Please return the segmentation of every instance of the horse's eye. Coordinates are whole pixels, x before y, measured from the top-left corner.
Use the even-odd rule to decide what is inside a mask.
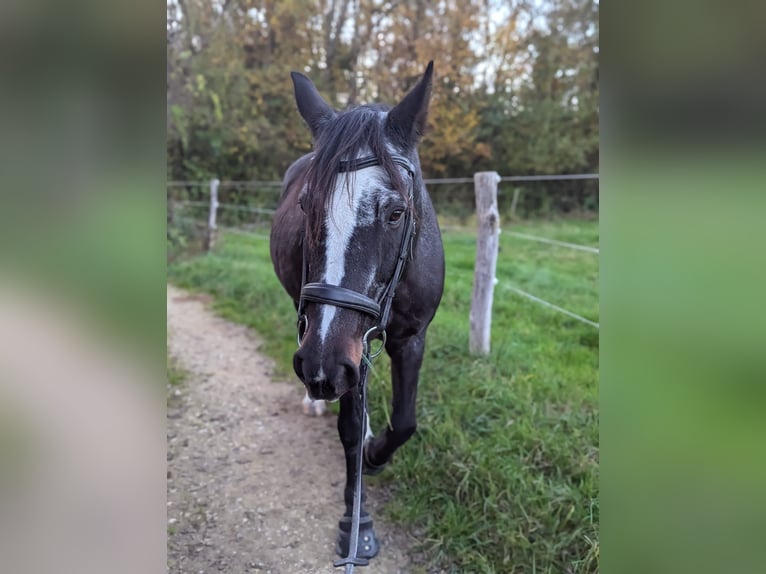
[[[399,209],[393,211],[389,219],[389,223],[394,224],[398,223],[400,221],[403,214],[403,210]]]

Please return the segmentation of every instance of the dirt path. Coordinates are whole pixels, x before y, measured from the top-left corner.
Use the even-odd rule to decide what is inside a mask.
[[[279,574],[343,572],[332,567],[336,529],[343,507],[344,460],[334,416],[307,417],[301,413],[302,387],[293,383],[271,381],[272,362],[260,354],[258,336],[245,327],[225,321],[207,309],[205,296],[194,296],[169,285],[167,299],[168,343],[170,356],[188,373],[185,382],[172,392],[168,402],[168,571],[174,574],[243,573],[258,572]],[[386,492],[380,487],[370,487],[368,497],[381,545],[380,554],[359,574],[389,574],[414,572],[408,557],[409,538],[399,529],[382,522],[379,509]]]

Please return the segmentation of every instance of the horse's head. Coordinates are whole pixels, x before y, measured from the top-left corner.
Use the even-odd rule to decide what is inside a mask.
[[[407,249],[411,223],[416,221],[417,199],[422,182],[416,146],[425,128],[431,86],[432,66],[429,62],[424,76],[399,104],[389,110],[382,106],[363,106],[337,113],[322,99],[312,82],[302,74],[292,73],[298,109],[314,135],[315,149],[300,198],[300,205],[304,215],[304,287],[300,305],[300,346],[294,357],[294,369],[313,399],[335,400],[358,384],[364,334],[382,321],[375,309],[390,288],[401,255]]]

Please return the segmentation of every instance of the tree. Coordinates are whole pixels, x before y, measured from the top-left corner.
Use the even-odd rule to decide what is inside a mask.
[[[177,179],[205,179],[214,175],[223,179],[278,179],[290,162],[310,149],[310,137],[295,109],[289,74],[293,69],[309,74],[327,100],[337,107],[371,101],[393,104],[413,85],[430,59],[435,61],[435,78],[428,134],[420,150],[423,169],[428,176],[466,176],[480,169],[494,169],[504,174],[570,172],[598,168],[598,4],[592,0],[562,0],[554,5],[528,3],[524,0],[287,0],[171,0],[168,10],[168,176]]]

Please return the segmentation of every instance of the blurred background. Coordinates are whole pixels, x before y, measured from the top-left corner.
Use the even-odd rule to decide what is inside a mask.
[[[4,2],[0,10],[0,324],[0,571],[18,573],[157,572],[165,566],[165,493],[164,410],[165,324],[164,7],[141,1],[129,4],[78,0],[66,3],[38,1]]]

